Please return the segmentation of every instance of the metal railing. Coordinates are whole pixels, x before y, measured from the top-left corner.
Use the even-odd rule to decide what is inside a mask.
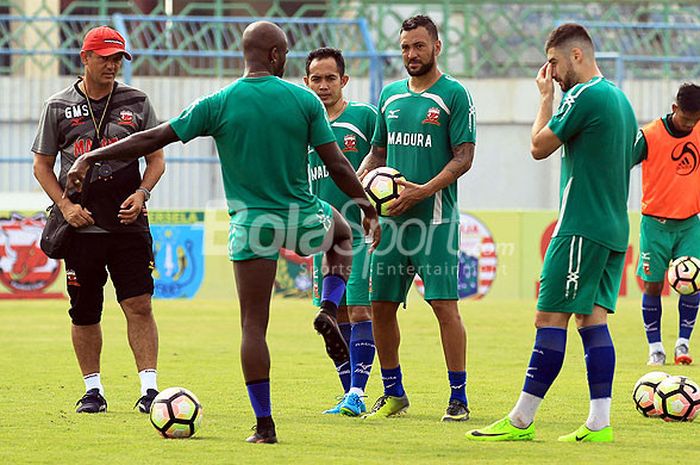
[[[288,56],[288,75],[299,76],[304,74],[305,60],[309,51],[322,46],[342,46],[349,72],[370,77],[370,95],[376,103],[383,83],[385,62],[400,56],[399,51],[377,52],[366,19],[301,18],[199,17],[144,16],[115,14],[110,17],[97,16],[39,17],[0,15],[0,25],[7,24],[34,25],[38,23],[46,24],[48,29],[61,31],[62,41],[53,47],[40,37],[36,37],[36,43],[21,43],[9,33],[0,37],[0,56],[21,57],[58,57],[66,74],[77,75],[83,71],[79,58],[81,38],[90,28],[100,24],[112,24],[126,39],[134,60],[123,62],[124,81],[130,84],[133,74],[146,75],[235,77],[241,75],[244,67],[241,42],[243,29],[255,19],[267,19],[276,22],[287,34],[291,50]],[[9,64],[10,70],[17,68],[22,62]]]
[[[601,33],[599,50],[616,50],[619,38],[636,46],[638,55],[674,54],[676,44],[691,45],[698,42],[696,33],[684,38],[670,29],[655,30],[659,24],[679,26],[700,24],[700,2],[663,0],[654,1],[630,0],[584,2],[568,0],[554,2],[541,0],[449,0],[384,2],[375,0],[337,0],[296,2],[289,0],[230,2],[219,0],[179,3],[179,9],[166,10],[166,2],[158,2],[152,11],[140,11],[134,2],[117,2],[98,0],[94,2],[78,1],[70,2],[60,16],[67,19],[76,13],[89,13],[103,21],[121,13],[126,18],[138,18],[134,25],[124,24],[135,47],[144,50],[162,50],[168,37],[178,38],[169,49],[186,52],[200,51],[199,57],[184,55],[176,59],[172,55],[146,54],[135,65],[137,73],[173,72],[179,75],[221,76],[234,69],[235,57],[213,58],[205,53],[233,50],[240,31],[224,25],[218,18],[270,17],[278,21],[297,18],[311,19],[320,17],[350,19],[367,18],[367,34],[339,34],[331,45],[351,49],[357,43],[368,43],[370,36],[377,52],[398,51],[398,32],[403,19],[417,13],[430,14],[437,23],[444,43],[441,65],[455,76],[471,78],[494,77],[531,77],[542,62],[544,43],[549,32],[557,22],[567,19],[588,23],[624,20],[637,25],[634,35],[618,36]],[[73,27],[68,20],[52,28],[34,21],[19,24],[10,20],[9,13],[0,24],[0,49],[77,49],[86,27]],[[48,0],[40,11],[22,11],[14,1],[5,10],[16,18],[41,15],[56,16],[57,12],[51,13]],[[60,52],[57,56],[64,74],[80,64]],[[686,70],[664,66],[655,71],[664,78],[676,78]],[[384,75],[393,76],[402,71],[399,61],[388,60]],[[317,34],[290,26],[290,35],[313,39]],[[14,70],[24,61],[37,61],[37,54],[15,55]],[[6,60],[0,54],[0,74],[13,72]],[[7,0],[0,0],[0,13],[10,4]],[[640,73],[648,68],[640,66]],[[289,71],[299,72],[298,67]]]

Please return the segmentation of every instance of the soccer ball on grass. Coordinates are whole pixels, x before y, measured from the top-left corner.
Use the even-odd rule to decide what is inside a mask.
[[[655,392],[658,385],[671,375],[659,371],[655,371],[643,375],[636,383],[633,389],[632,396],[636,408],[644,417],[658,417],[661,413],[654,405]]]
[[[689,378],[682,376],[671,376],[664,380],[657,386],[653,401],[655,409],[659,412],[659,416],[666,421],[693,421],[700,410],[700,386]]]
[[[202,414],[202,406],[194,394],[188,390],[180,387],[171,387],[160,392],[151,405],[150,420],[152,424],[161,435],[166,438],[187,438],[193,436],[201,428]]]

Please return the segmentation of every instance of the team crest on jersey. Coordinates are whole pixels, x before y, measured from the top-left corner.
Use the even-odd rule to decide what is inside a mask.
[[[87,120],[83,117],[79,117],[71,119],[71,125],[72,127],[76,127],[85,123],[86,121]]]
[[[431,107],[427,112],[425,119],[421,122],[424,124],[432,124],[440,127],[439,117],[440,119],[441,110],[436,107]]]
[[[119,116],[120,120],[118,122],[119,125],[123,125],[135,127],[136,125],[134,121],[134,117],[133,113],[129,110],[121,110]]]
[[[358,152],[358,149],[356,147],[356,136],[353,134],[348,134],[344,136],[344,147],[342,151],[345,152]]]

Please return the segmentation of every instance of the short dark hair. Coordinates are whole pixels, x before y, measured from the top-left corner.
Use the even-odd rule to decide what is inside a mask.
[[[341,50],[328,47],[321,47],[310,52],[307,57],[305,67],[306,75],[308,76],[310,72],[310,66],[313,60],[319,59],[333,58],[336,62],[338,71],[341,76],[345,75],[345,61]]]
[[[676,98],[676,102],[679,108],[684,112],[695,113],[700,111],[700,86],[690,83],[683,83],[679,89]]]
[[[438,40],[438,31],[437,27],[431,18],[425,15],[416,15],[403,21],[401,28],[401,32],[413,30],[417,29],[419,27],[424,27],[428,32],[432,39]]]
[[[582,41],[594,49],[594,44],[587,30],[581,25],[574,23],[566,23],[558,27],[551,32],[545,44],[545,52],[554,47],[560,47],[571,41]]]

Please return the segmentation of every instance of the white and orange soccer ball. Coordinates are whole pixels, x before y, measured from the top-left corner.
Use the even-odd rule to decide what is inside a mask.
[[[200,430],[202,418],[202,407],[196,396],[190,391],[184,388],[178,387],[171,387],[160,392],[151,405],[150,420],[152,424],[161,435],[166,438],[187,438],[192,436]]]
[[[682,376],[670,376],[664,380],[657,386],[654,397],[654,408],[659,412],[659,416],[666,421],[693,421],[700,411],[700,386],[689,378]]]
[[[636,383],[633,389],[632,396],[637,411],[646,417],[658,417],[661,413],[654,405],[654,400],[656,389],[659,384],[671,375],[659,371],[655,371],[643,375]]]
[[[670,285],[675,291],[682,295],[692,295],[700,292],[700,259],[690,256],[683,256],[673,260],[669,267],[667,274],[667,278]]]
[[[375,207],[380,216],[388,216],[387,210],[399,196],[404,187],[396,182],[398,180],[405,180],[404,176],[394,168],[388,167],[379,167],[367,173],[363,180],[363,187],[368,198]]]

